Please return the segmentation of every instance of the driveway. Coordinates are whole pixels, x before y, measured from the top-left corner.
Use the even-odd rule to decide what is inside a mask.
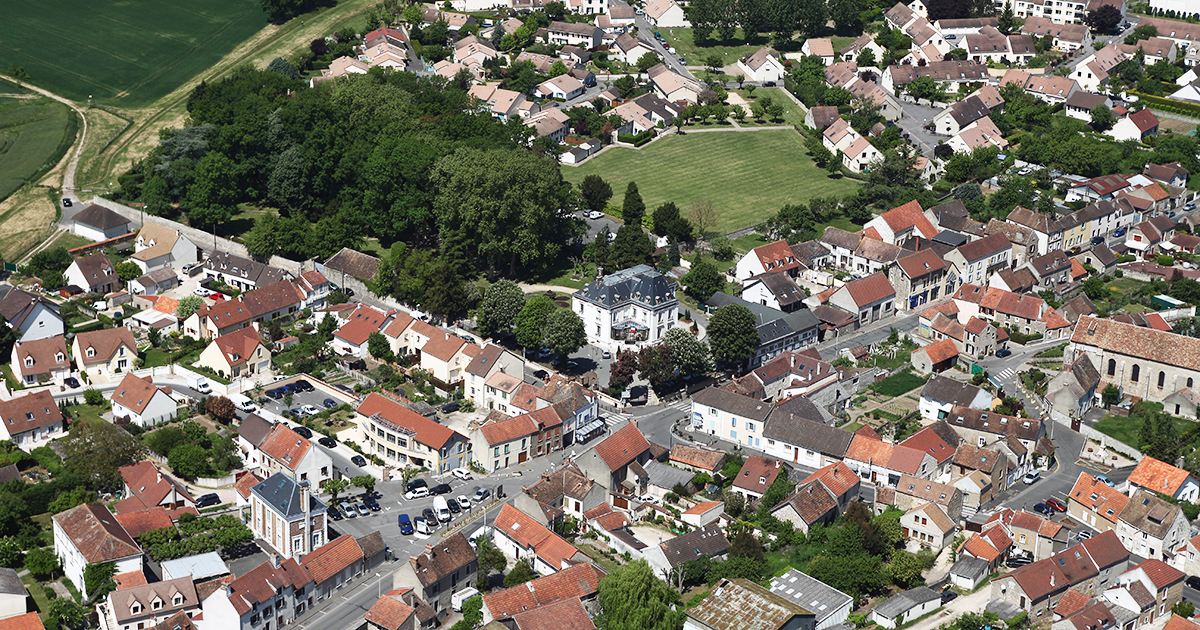
[[[961,596],[945,605],[929,616],[909,626],[906,630],[933,630],[952,621],[964,613],[978,613],[984,610],[990,600],[990,585],[986,585],[974,592]]]
[[[933,148],[943,139],[924,129],[924,125],[933,120],[934,116],[942,110],[934,108],[901,101],[901,107],[904,115],[895,123],[911,136],[921,153],[928,157],[933,157]]]

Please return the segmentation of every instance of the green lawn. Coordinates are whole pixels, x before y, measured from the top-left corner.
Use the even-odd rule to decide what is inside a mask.
[[[1095,429],[1109,436],[1135,447],[1139,446],[1140,440],[1140,430],[1143,422],[1139,419],[1119,416],[1112,414],[1108,414],[1095,424]],[[1196,426],[1196,422],[1185,418],[1173,417],[1173,420],[1181,434]]]
[[[4,199],[25,184],[46,172],[56,164],[75,139],[77,118],[66,106],[48,98],[30,99],[0,98],[0,199]],[[14,29],[9,29],[6,37],[19,37]],[[0,57],[4,57],[5,44],[0,41]],[[0,16],[5,14],[7,3],[0,7]]]
[[[81,103],[91,99],[128,108],[157,100],[200,72],[213,66],[220,58],[268,24],[258,0],[99,0],[53,0],[46,2],[0,2],[0,19],[6,26],[0,52],[5,68],[10,64],[26,67],[33,83]],[[53,41],[53,51],[46,46]]]
[[[99,420],[104,410],[100,407],[83,404],[83,396],[79,395],[78,400],[81,404],[67,407],[68,411],[71,417],[77,420]]]
[[[639,150],[621,147],[608,150],[577,167],[563,167],[564,178],[577,184],[588,174],[600,175],[617,191],[624,191],[629,181],[636,181],[648,211],[671,200],[685,212],[696,201],[710,201],[718,210],[717,231],[724,233],[758,224],[788,203],[802,203],[815,196],[846,195],[858,185],[852,180],[829,177],[825,171],[816,167],[806,153],[802,136],[791,130],[778,131],[693,133],[662,138]]]
[[[832,46],[835,52],[839,51],[854,42],[857,38],[853,37],[833,36],[831,39]]]
[[[144,359],[143,368],[155,367],[168,365],[170,362],[170,357],[169,353],[164,351],[160,348],[156,347],[150,347],[145,350],[143,358]]]
[[[96,242],[88,238],[82,237],[70,232],[63,232],[54,242],[50,247],[63,247],[69,250],[89,245]],[[114,265],[119,263],[113,262]]]
[[[926,382],[926,378],[907,372],[900,372],[871,385],[872,389],[881,395],[889,397],[895,397],[905,394],[922,385]]]
[[[776,87],[772,88],[756,88],[752,94],[753,98],[748,97],[745,89],[733,91],[739,93],[749,104],[761,100],[763,96],[769,96],[773,102],[782,103],[785,108],[782,120],[772,119],[766,117],[760,122],[754,120],[748,106],[746,119],[738,124],[745,126],[762,126],[799,125],[803,123],[805,118],[805,113],[781,88]]]
[[[668,45],[675,47],[677,56],[685,57],[689,66],[700,67],[705,66],[705,58],[712,53],[722,56],[724,66],[735,66],[738,60],[769,44],[769,36],[762,35],[748,44],[738,31],[738,36],[726,41],[706,40],[703,45],[696,45],[691,28],[666,28],[658,30]],[[739,72],[734,68],[733,72]]]

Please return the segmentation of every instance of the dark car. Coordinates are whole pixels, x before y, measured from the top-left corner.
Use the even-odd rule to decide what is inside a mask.
[[[948,590],[944,591],[940,594],[941,602],[943,605],[951,601],[952,601],[958,597],[958,593]]]
[[[428,487],[428,482],[424,479],[416,478],[409,481],[406,486],[406,492],[411,492],[417,488],[424,487]]]
[[[311,430],[306,427],[302,426],[293,427],[293,431],[306,439],[311,439],[312,435]]]
[[[450,486],[447,484],[439,484],[430,489],[430,495],[437,495],[448,494],[452,491]]]
[[[442,407],[442,411],[446,413],[450,413],[458,410],[460,407],[459,403],[455,402],[450,402]]]
[[[376,512],[381,511],[381,507],[378,503],[376,499],[371,496],[364,496],[362,501],[371,511]]]
[[[327,506],[327,511],[331,519],[335,521],[341,521],[344,517],[340,511],[337,507],[333,505]]]
[[[364,457],[360,455],[356,455],[351,458],[352,463],[358,466],[366,466],[367,463]]]
[[[1091,243],[1094,245],[1102,244],[1105,242],[1105,238],[1102,236],[1096,236],[1091,239]]]
[[[196,507],[201,508],[218,505],[222,502],[221,501],[218,495],[214,493],[210,493],[201,496],[196,499]]]
[[[266,390],[266,395],[272,399],[277,400],[283,397],[284,393],[282,390],[277,388],[277,389]]]
[[[302,379],[297,381],[293,384],[298,391],[305,392],[309,392],[314,391],[314,387],[306,380]]]
[[[777,82],[773,81],[767,81],[762,84],[764,88],[765,87],[775,87]]]
[[[398,517],[398,522],[401,534],[406,535],[411,535],[413,532],[413,526],[409,515],[405,514],[400,514]]]
[[[1185,580],[1185,584],[1189,587],[1196,590],[1200,590],[1200,577],[1192,576],[1188,576]]]
[[[64,380],[64,384],[70,388],[80,388],[80,382],[74,377],[66,377]]]
[[[1054,514],[1054,510],[1044,503],[1039,503],[1034,506],[1034,511],[1044,515],[1050,516]]]
[[[448,508],[453,514],[457,514],[461,513],[461,507],[456,500],[451,500],[446,503]]]
[[[996,356],[1002,358],[1010,356],[1012,354],[1011,350],[1007,349],[1008,348],[1004,348],[999,350],[995,354]]]
[[[319,444],[328,448],[334,448],[337,446],[337,442],[335,439],[326,436],[318,439]]]
[[[330,398],[325,398],[322,404],[326,409],[332,409],[338,406],[338,404],[335,400]]]
[[[62,198],[62,203],[64,207],[72,207],[72,200],[69,198]]]
[[[1015,568],[1027,565],[1032,563],[1032,559],[1026,557],[1020,556],[1016,556],[1008,558],[1005,564],[1011,568]]]
[[[1046,505],[1050,507],[1058,512],[1066,512],[1067,508],[1065,504],[1058,499],[1054,498],[1050,498],[1045,501]]]
[[[426,508],[422,510],[422,515],[428,523],[432,524],[436,524],[438,520],[434,511],[430,508]]]

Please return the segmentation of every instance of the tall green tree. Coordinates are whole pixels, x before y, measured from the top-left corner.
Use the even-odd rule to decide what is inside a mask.
[[[568,308],[560,308],[551,312],[546,316],[545,321],[543,342],[545,346],[563,358],[587,344],[586,333],[584,323],[578,314]]]
[[[655,575],[649,564],[643,559],[638,559],[616,569],[599,581],[599,601],[603,612],[598,619],[597,627],[603,630],[682,630],[686,613],[673,607],[678,599],[677,593]]]
[[[641,220],[645,213],[645,205],[635,182],[631,181],[628,185],[625,193],[622,208],[624,224],[641,227]]]
[[[141,460],[145,452],[144,447],[126,431],[108,422],[79,420],[73,423],[67,437],[61,441],[64,462],[66,467],[80,477],[88,487],[97,490],[109,490],[121,487],[122,482],[119,468]]]
[[[590,210],[597,211],[603,211],[613,195],[612,187],[603,179],[599,176],[594,174],[588,174],[579,184],[580,194],[586,207]]]
[[[692,237],[692,226],[682,215],[675,203],[667,202],[656,208],[652,215],[654,232],[657,236],[666,237],[677,243],[690,241]]]
[[[1011,0],[1006,0],[1004,7],[998,18],[998,30],[1002,33],[1007,35],[1013,32],[1017,26],[1017,22],[1011,6]]]
[[[757,349],[759,341],[757,334],[754,315],[745,307],[735,303],[719,307],[713,315],[706,330],[708,341],[714,358],[729,365],[738,365],[748,360]]]
[[[541,345],[545,337],[544,332],[549,314],[557,309],[552,299],[544,295],[536,295],[529,298],[515,318],[515,329],[518,344],[526,348],[535,348]]]
[[[643,230],[639,224],[627,224],[619,228],[613,243],[611,260],[614,270],[626,269],[641,264],[650,264],[653,258],[654,246],[649,237]]]
[[[661,345],[645,346],[638,354],[639,375],[647,381],[654,390],[659,393],[663,392],[666,383],[675,377],[675,366],[673,361],[671,348]]]
[[[713,263],[706,259],[702,259],[695,263],[689,272],[681,278],[687,293],[701,302],[705,302],[715,294],[723,289],[725,282]]]
[[[515,321],[525,304],[525,297],[523,291],[516,283],[509,280],[500,280],[487,289],[479,306],[476,311],[476,315],[481,334],[488,337],[503,333],[511,332]]]
[[[670,348],[672,362],[682,375],[694,375],[707,373],[711,368],[710,352],[707,344],[699,340],[691,331],[678,327],[668,329],[663,339],[663,345]]]

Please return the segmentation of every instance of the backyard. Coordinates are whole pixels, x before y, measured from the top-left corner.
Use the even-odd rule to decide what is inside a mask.
[[[732,72],[741,73],[735,66],[739,59],[751,54],[760,48],[769,45],[769,36],[761,35],[748,44],[742,36],[736,36],[728,40],[718,41],[712,38],[704,41],[703,45],[698,45],[694,40],[692,28],[666,28],[657,30],[663,37],[667,45],[672,46],[676,49],[676,55],[685,58],[690,67],[703,67],[707,56],[714,54],[721,56],[724,66],[731,67]]]
[[[858,185],[853,180],[830,177],[824,170],[816,167],[806,153],[803,138],[792,130],[750,132],[723,131],[664,137],[639,150],[621,147],[610,149],[577,167],[563,169],[564,178],[576,184],[589,174],[600,175],[616,191],[624,191],[629,181],[636,181],[648,211],[668,201],[676,203],[685,213],[694,202],[707,200],[717,208],[719,217],[715,230],[723,234],[755,225],[776,213],[784,203],[800,203],[817,196],[846,195]]]

